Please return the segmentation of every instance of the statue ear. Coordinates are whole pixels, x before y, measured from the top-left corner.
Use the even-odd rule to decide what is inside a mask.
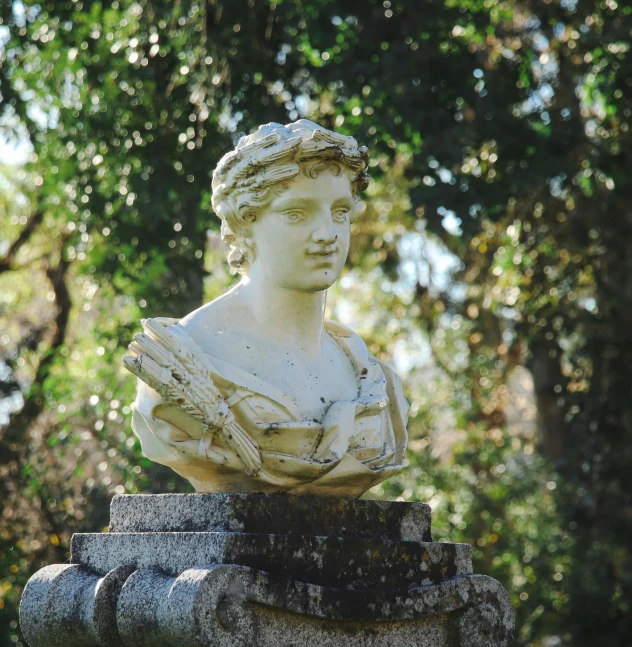
[[[238,248],[249,266],[254,263],[256,256],[256,251],[254,239],[252,237],[252,224],[256,219],[256,215],[251,212],[246,212],[242,217],[238,229],[234,233],[234,240],[233,245]]]
[[[235,235],[232,245],[237,248],[246,261],[248,265],[252,265],[256,258],[256,249],[254,240],[246,234],[250,232],[245,232]]]
[[[225,219],[222,219],[221,232],[221,239],[230,246],[231,250],[228,257],[228,261],[231,266],[242,273],[246,272],[248,267],[254,262],[256,256],[254,241],[249,237],[250,229],[247,223],[241,223],[239,230],[235,231],[230,227]]]

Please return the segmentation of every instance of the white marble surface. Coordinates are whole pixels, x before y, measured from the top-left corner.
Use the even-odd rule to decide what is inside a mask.
[[[406,443],[407,406],[399,379],[392,370],[370,355],[363,340],[350,329],[324,318],[327,290],[341,273],[349,250],[350,224],[360,208],[359,192],[367,186],[368,150],[351,138],[328,131],[307,120],[285,126],[270,123],[239,142],[237,149],[223,157],[213,175],[213,207],[222,221],[222,237],[231,247],[229,261],[242,275],[242,281],[229,292],[179,320],[157,319],[143,321],[145,332],[137,335],[124,364],[140,378],[132,425],[146,455],[188,478],[199,492],[276,492],[308,493],[353,498],[403,468]]]

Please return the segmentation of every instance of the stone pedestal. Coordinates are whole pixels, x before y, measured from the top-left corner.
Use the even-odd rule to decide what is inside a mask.
[[[297,647],[308,646],[383,647],[490,647],[511,645],[515,617],[507,593],[495,579],[472,574],[470,545],[431,542],[429,506],[417,504],[246,494],[117,496],[112,500],[110,533],[73,535],[70,564],[47,566],[32,577],[24,591],[20,614],[21,625],[30,647]]]

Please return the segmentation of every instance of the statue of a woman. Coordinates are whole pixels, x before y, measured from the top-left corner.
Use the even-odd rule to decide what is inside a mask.
[[[401,470],[405,455],[407,407],[399,379],[391,369],[369,354],[364,341],[347,327],[324,319],[327,290],[343,269],[349,247],[350,225],[360,206],[359,192],[368,186],[368,150],[349,137],[333,133],[305,119],[286,126],[274,123],[259,128],[222,159],[213,174],[213,208],[222,221],[221,236],[231,247],[228,262],[242,274],[242,281],[230,291],[178,321],[165,319],[144,320],[145,332],[137,335],[125,365],[141,378],[132,423],[147,458],[171,467],[202,492],[282,492],[354,497]]]

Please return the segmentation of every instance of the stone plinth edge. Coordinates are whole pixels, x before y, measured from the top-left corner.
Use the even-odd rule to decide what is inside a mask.
[[[431,541],[431,510],[427,504],[365,500],[352,500],[302,496],[227,493],[215,494],[116,495],[112,500],[109,532],[238,532],[251,534],[298,535],[345,537],[361,537],[399,541]]]
[[[121,563],[141,568],[156,568],[170,575],[176,575],[199,564],[230,564],[246,566],[310,583],[348,588],[396,588],[418,584],[432,584],[451,577],[472,574],[471,545],[427,542],[408,542],[361,538],[322,537],[294,535],[258,535],[242,533],[202,532],[166,533],[86,533],[73,535],[71,545],[71,560],[103,576]]]

